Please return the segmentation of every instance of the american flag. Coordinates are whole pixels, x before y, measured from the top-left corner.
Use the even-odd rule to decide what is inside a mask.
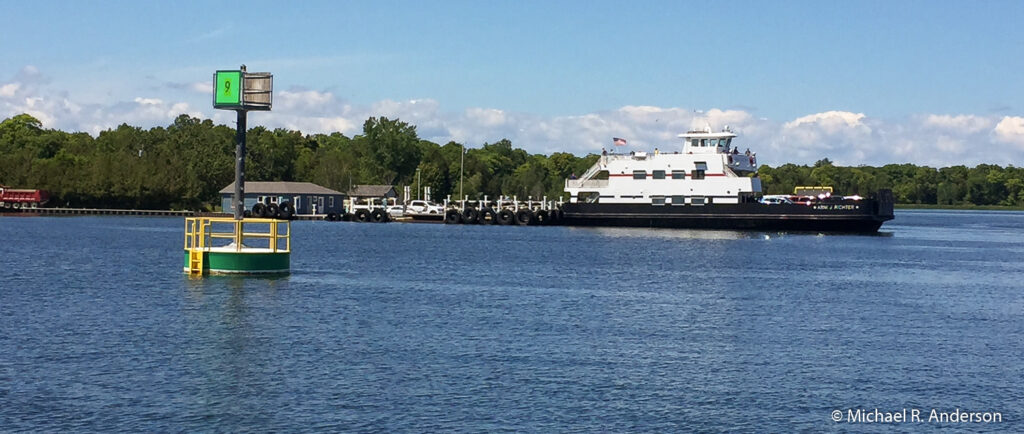
[[[615,137],[617,138],[613,138],[613,142],[615,146],[625,146],[627,145],[627,141],[625,139],[619,138]]]

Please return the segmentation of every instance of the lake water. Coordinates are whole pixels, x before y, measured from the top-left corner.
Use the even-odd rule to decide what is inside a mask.
[[[901,211],[874,236],[547,227],[509,227],[293,222],[292,275],[274,278],[211,277],[193,280],[182,273],[183,219],[175,218],[87,217],[0,217],[0,431],[374,431],[397,432],[497,431],[536,432],[567,431],[911,431],[948,426],[974,431],[1024,431],[1024,212]],[[1002,423],[836,423],[830,414],[859,409],[884,412],[918,409],[926,419],[931,411],[1000,412]]]

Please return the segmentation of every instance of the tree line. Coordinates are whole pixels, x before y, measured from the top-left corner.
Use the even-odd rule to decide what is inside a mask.
[[[145,129],[124,124],[94,136],[44,128],[40,121],[26,113],[0,121],[0,183],[14,187],[43,189],[51,192],[51,206],[157,209],[216,209],[220,203],[218,192],[234,180],[234,128],[185,115],[178,116],[170,126]],[[246,179],[252,181],[307,181],[343,192],[358,184],[392,184],[397,186],[430,187],[435,199],[464,194],[472,198],[515,195],[521,198],[563,197],[564,179],[584,172],[600,158],[595,153],[580,157],[569,153],[531,154],[505,139],[473,149],[452,141],[442,145],[418,138],[415,126],[396,119],[373,117],[364,122],[362,134],[350,138],[340,133],[307,135],[295,130],[254,127],[247,131]],[[912,204],[1024,206],[1024,168],[987,165],[934,168],[903,164],[849,167],[836,166],[826,159],[811,166],[787,164],[776,167],[760,166],[759,173],[766,194],[787,194],[797,185],[830,185],[843,194],[869,195],[881,188],[892,188],[898,203]]]

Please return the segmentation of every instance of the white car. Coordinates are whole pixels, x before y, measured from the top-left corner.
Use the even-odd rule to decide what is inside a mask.
[[[413,200],[406,206],[406,212],[414,214],[443,214],[444,210],[443,206],[439,205],[423,200]]]
[[[391,205],[387,207],[387,212],[390,216],[395,217],[400,217],[404,216],[405,212],[405,207],[401,205]]]

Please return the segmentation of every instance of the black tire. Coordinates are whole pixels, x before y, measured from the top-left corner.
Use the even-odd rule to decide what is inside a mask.
[[[291,220],[295,213],[295,209],[290,202],[282,202],[280,205],[280,215],[282,219],[287,220]]]
[[[280,209],[278,205],[274,203],[267,204],[267,213],[269,218],[276,219],[280,218]]]
[[[252,216],[252,214],[250,210],[244,210],[243,213],[243,218],[251,218]]]
[[[479,219],[478,220],[480,224],[489,225],[498,224],[498,215],[491,207],[487,207],[481,210]]]
[[[352,213],[345,213],[340,216],[340,220],[346,222],[350,222],[352,221],[354,217]]]
[[[498,212],[498,216],[497,220],[499,224],[504,225],[511,225],[515,223],[516,217],[514,212],[508,209],[504,209]]]
[[[549,217],[549,224],[553,225],[558,224],[558,211],[557,209],[553,209],[548,211]]]
[[[456,210],[452,209],[445,212],[445,224],[460,224],[462,221],[462,215]]]
[[[252,216],[259,218],[267,218],[267,206],[262,203],[256,203],[252,209]]]
[[[382,223],[387,221],[386,213],[384,213],[380,208],[373,210],[370,214],[371,221],[375,223]]]
[[[335,221],[339,218],[338,217],[335,213],[328,213],[325,217],[324,219],[327,221]]]
[[[463,222],[466,224],[475,224],[479,223],[480,213],[476,209],[472,208],[466,208],[463,212]]]
[[[532,211],[528,209],[520,209],[516,214],[516,223],[519,225],[532,225],[536,223],[535,217]]]
[[[365,209],[360,209],[355,211],[354,217],[354,221],[361,222],[361,223],[370,221],[371,216],[369,211]]]
[[[536,224],[541,225],[547,225],[551,223],[549,213],[545,210],[537,210],[535,216]]]

